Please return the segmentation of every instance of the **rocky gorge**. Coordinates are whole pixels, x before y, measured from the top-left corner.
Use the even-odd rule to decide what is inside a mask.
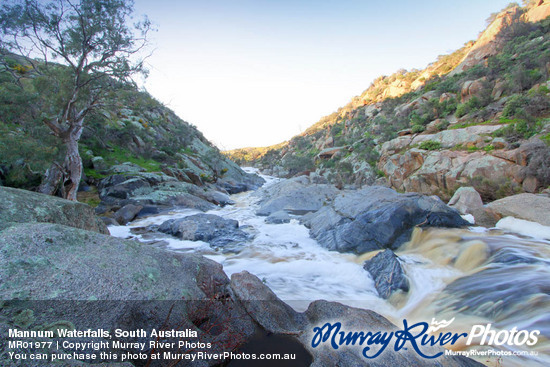
[[[544,306],[531,300],[548,297],[544,281],[518,299],[523,282],[531,282],[535,273],[550,271],[544,257],[548,240],[524,239],[503,233],[507,229],[475,230],[460,214],[437,198],[414,194],[400,194],[388,188],[375,186],[359,190],[340,190],[314,176],[280,180],[264,176],[268,182],[261,189],[223,196],[201,189],[202,199],[185,191],[185,200],[166,201],[125,203],[115,214],[129,205],[143,206],[126,226],[108,220],[110,232],[119,238],[107,236],[105,226],[86,205],[37,194],[31,206],[24,204],[28,194],[22,190],[1,188],[2,202],[1,246],[2,272],[3,326],[32,330],[63,328],[150,328],[167,321],[197,331],[201,341],[215,346],[208,351],[248,350],[265,338],[283,338],[299,356],[298,365],[328,366],[336,364],[344,366],[368,365],[357,347],[345,351],[311,348],[312,328],[335,319],[341,319],[344,327],[365,330],[397,330],[402,318],[420,320],[453,312],[460,320],[458,328],[466,328],[472,317],[480,317],[504,328],[513,320],[528,328],[527,317],[518,316],[527,306],[529,315],[536,315]],[[385,351],[375,361],[375,365],[432,365],[411,350]],[[497,302],[500,293],[486,288],[485,279],[521,269],[523,274],[517,285],[504,292],[510,295]],[[474,366],[479,363],[463,357],[444,356],[435,360],[434,365]],[[507,205],[507,213],[529,220],[524,204]],[[453,205],[464,212],[477,207],[463,194]],[[83,220],[81,224],[68,223],[63,214],[76,212]],[[112,192],[123,192],[129,183],[122,181],[111,186]],[[536,325],[547,336],[547,320],[541,319]],[[271,221],[267,219],[283,212],[289,220]],[[528,363],[544,363],[547,357],[544,352]],[[476,289],[484,289],[485,299],[476,302]],[[503,286],[508,288],[513,281],[502,278]],[[56,299],[62,307],[61,311],[51,305]],[[42,312],[46,304],[56,311]],[[223,361],[210,361],[207,365],[219,365]],[[63,302],[77,302],[70,309]],[[493,310],[487,309],[487,303],[495,303]],[[200,199],[210,205],[195,205]],[[142,365],[143,361],[132,360],[133,365]],[[178,350],[184,354],[198,351]],[[427,302],[435,295],[437,302]],[[531,251],[543,251],[538,256]],[[6,339],[1,344],[6,351]]]
[[[88,117],[78,146],[83,168],[77,202],[64,200],[67,180],[59,163],[65,152],[61,141],[52,138],[44,124],[42,107],[57,103],[30,64],[36,61],[13,53],[0,54],[0,252],[0,365],[37,366],[27,355],[29,345],[55,366],[246,366],[251,364],[225,354],[290,353],[295,357],[284,362],[284,366],[550,366],[550,114],[550,2],[543,0],[511,5],[491,17],[486,30],[458,51],[441,57],[424,70],[403,71],[376,79],[366,91],[298,136],[276,146],[221,152],[194,127],[130,82],[113,85],[102,104]],[[492,329],[496,336],[485,344],[485,337],[464,341],[477,328]],[[86,330],[70,344],[64,344],[64,333]],[[5,330],[21,330],[20,344],[14,344]],[[61,75],[69,70],[63,65],[55,65]],[[46,343],[61,345],[56,354]],[[423,330],[411,336],[411,324]]]

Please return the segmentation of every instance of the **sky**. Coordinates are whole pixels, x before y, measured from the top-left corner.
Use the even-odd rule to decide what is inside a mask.
[[[233,0],[229,1],[209,0],[135,0],[135,15],[147,15],[158,30],[151,35],[152,56],[147,59],[149,75],[143,84],[147,91],[186,121],[198,127],[209,140],[223,150],[252,146],[257,147],[280,143],[303,131],[320,119],[348,103],[352,97],[361,94],[378,76],[391,74],[400,69],[424,68],[440,55],[447,54],[463,46],[467,41],[475,39],[486,26],[486,18],[508,5],[510,0],[413,1],[297,0]]]

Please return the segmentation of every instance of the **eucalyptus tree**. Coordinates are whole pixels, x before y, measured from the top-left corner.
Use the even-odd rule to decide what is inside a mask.
[[[151,24],[146,17],[137,22],[133,20],[133,2],[129,0],[7,0],[0,8],[0,50],[3,70],[12,74],[14,78],[22,78],[21,64],[16,71],[13,64],[5,62],[8,56],[16,56],[24,60],[24,78],[37,78],[48,93],[40,93],[40,105],[41,119],[49,128],[53,134],[61,140],[66,148],[64,164],[53,164],[43,180],[41,191],[51,193],[60,182],[64,198],[75,200],[83,170],[78,145],[87,116],[105,103],[107,94],[119,83],[133,83],[132,76],[145,72],[143,65],[144,49],[147,45]]]

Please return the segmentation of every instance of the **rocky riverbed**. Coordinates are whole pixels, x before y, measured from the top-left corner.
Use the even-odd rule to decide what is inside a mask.
[[[3,310],[1,325],[37,331],[63,324],[74,327],[151,328],[169,321],[198,332],[200,341],[214,346],[208,351],[246,350],[258,340],[269,345],[269,337],[284,338],[297,352],[300,365],[326,366],[389,365],[401,366],[416,365],[474,366],[478,363],[465,357],[443,356],[434,360],[423,359],[413,349],[395,351],[390,347],[375,359],[366,361],[359,348],[312,348],[313,329],[327,322],[342,321],[342,330],[394,331],[403,327],[403,318],[411,323],[453,319],[452,332],[469,332],[471,325],[489,323],[502,331],[514,328],[541,331],[541,338],[535,347],[520,350],[539,352],[537,356],[506,359],[516,365],[547,365],[550,321],[548,317],[550,278],[548,239],[519,236],[505,229],[474,227],[457,212],[435,197],[399,193],[381,186],[345,191],[307,177],[283,180],[264,177],[268,182],[261,189],[229,195],[207,188],[188,196],[171,184],[168,197],[187,197],[183,200],[146,201],[138,187],[124,198],[109,199],[113,214],[132,209],[128,225],[121,226],[109,221],[110,237],[89,207],[37,194],[31,210],[16,212],[13,207],[25,208],[26,191],[0,188],[2,201],[0,243]],[[45,302],[78,302],[79,308],[64,306],[54,312],[43,312]],[[114,184],[102,194],[105,199],[122,190]],[[66,220],[67,215],[83,219],[76,224]],[[478,362],[496,364],[498,359],[486,358]],[[184,365],[220,365],[214,360],[204,364],[189,363]],[[187,205],[200,199],[209,205]],[[0,345],[5,359],[6,343],[4,338]],[[502,345],[498,348],[511,351],[518,348]],[[440,349],[429,348],[422,351],[434,354]],[[146,365],[135,359],[133,365]],[[147,188],[149,196],[157,190]],[[198,350],[179,350],[185,354]],[[119,183],[128,186],[126,179]]]

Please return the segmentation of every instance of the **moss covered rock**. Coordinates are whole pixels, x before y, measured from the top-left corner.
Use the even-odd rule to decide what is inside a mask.
[[[11,222],[20,223],[30,223],[37,222],[54,223],[87,230],[105,234],[109,233],[103,222],[96,217],[93,209],[88,205],[38,193],[25,190],[4,187],[0,187],[0,223],[7,223]]]

